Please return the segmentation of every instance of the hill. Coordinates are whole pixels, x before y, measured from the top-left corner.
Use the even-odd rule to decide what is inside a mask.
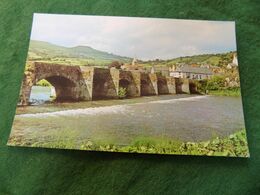
[[[179,57],[177,58],[166,60],[161,60],[159,59],[151,61],[141,62],[146,66],[158,65],[167,66],[171,66],[174,64],[182,63],[187,64],[201,64],[199,65],[207,64],[211,66],[226,67],[228,63],[231,63],[233,58],[234,51],[231,51],[231,52],[216,54],[205,54],[190,56]]]
[[[88,46],[65,47],[52,44],[47,42],[31,40],[30,43],[28,55],[28,61],[37,61],[50,62],[62,64],[83,65],[96,65],[103,66],[114,61],[129,62],[133,59],[126,57],[124,57],[106,52],[97,50]]]
[[[56,63],[60,64],[73,65],[102,66],[106,66],[113,61],[118,61],[122,63],[130,63],[132,60],[132,58],[126,57],[121,56],[106,52],[97,50],[91,47],[87,46],[66,47],[60,46],[46,42],[40,41],[31,40],[30,43],[28,55],[28,61],[36,61]],[[187,56],[175,58],[167,60],[160,60],[160,59],[144,61],[138,60],[144,67],[151,67],[152,65],[167,66],[171,66],[174,64],[182,63],[189,64],[198,64],[200,65],[207,64],[211,66],[226,67],[232,60],[234,52],[230,52],[218,54],[204,54],[191,56]]]

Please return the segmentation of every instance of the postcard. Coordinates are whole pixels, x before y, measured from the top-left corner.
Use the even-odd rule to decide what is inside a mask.
[[[249,157],[249,152],[243,114],[238,66],[235,28],[235,21],[211,21],[132,17],[92,16],[34,13],[29,48],[14,121],[7,145],[12,146],[55,148],[97,151],[165,154],[240,157]]]

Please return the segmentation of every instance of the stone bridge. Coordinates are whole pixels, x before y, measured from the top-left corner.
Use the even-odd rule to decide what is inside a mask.
[[[22,84],[20,94],[20,105],[28,105],[32,86],[36,84],[40,80],[44,79],[51,83],[54,87],[56,92],[56,101],[83,101],[99,99],[107,99],[118,98],[119,88],[122,87],[126,88],[127,93],[127,97],[133,97],[155,95],[163,94],[196,93],[196,85],[192,80],[175,78],[168,76],[163,76],[158,73],[145,73],[137,71],[127,71],[115,69],[98,68],[94,67],[61,65],[47,63],[35,62],[30,65],[25,72],[24,78]]]

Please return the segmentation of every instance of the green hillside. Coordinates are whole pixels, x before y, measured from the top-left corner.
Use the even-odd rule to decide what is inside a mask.
[[[97,50],[91,47],[87,46],[66,47],[60,46],[46,42],[40,41],[31,40],[30,43],[28,55],[28,61],[37,61],[54,63],[70,65],[76,65],[99,66],[106,66],[113,61],[118,61],[122,63],[130,63],[132,60],[132,58],[124,57],[106,52]],[[216,54],[206,54],[190,56],[180,57],[172,59],[166,60],[162,60],[158,59],[156,60],[142,61],[140,60],[138,61],[146,67],[151,67],[152,65],[171,66],[174,64],[178,63],[193,64],[191,63],[202,64],[208,64],[214,66],[224,67],[232,61],[232,57],[234,52],[226,52],[228,53]]]
[[[28,61],[40,61],[57,63],[61,64],[82,65],[94,65],[103,66],[114,61],[126,62],[130,62],[131,58],[115,55],[110,53],[97,50],[92,48],[88,46],[66,47],[64,47],[52,44],[47,42],[31,40],[30,43],[28,55]]]
[[[147,66],[152,66],[152,64],[162,65],[169,66],[179,63],[192,64],[207,64],[212,66],[216,66],[223,67],[227,66],[227,64],[232,62],[234,51],[232,51],[230,52],[218,54],[205,54],[190,56],[180,57],[168,60],[161,60],[159,59],[152,61],[141,62],[143,63]]]

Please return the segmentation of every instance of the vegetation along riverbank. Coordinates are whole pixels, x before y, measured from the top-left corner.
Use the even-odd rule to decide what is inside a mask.
[[[204,94],[214,95],[221,96],[230,96],[237,97],[241,96],[240,87],[236,86],[227,86],[226,80],[224,76],[213,76],[211,79],[205,80],[196,81],[197,88],[199,93]]]
[[[139,137],[135,139],[127,146],[119,146],[109,143],[95,143],[91,141],[79,140],[73,139],[73,135],[64,135],[58,139],[55,135],[52,140],[52,138],[48,137],[49,142],[45,142],[45,139],[41,140],[37,139],[36,140],[32,139],[25,141],[24,139],[14,138],[10,140],[9,145],[14,145],[34,147],[58,148],[71,149],[91,150],[100,151],[119,152],[142,153],[174,154],[191,155],[223,156],[227,156],[234,157],[238,156],[243,157],[249,157],[248,145],[247,143],[245,129],[241,130],[224,138],[216,137],[211,139],[211,140],[199,142],[183,142],[166,138],[145,138]]]

